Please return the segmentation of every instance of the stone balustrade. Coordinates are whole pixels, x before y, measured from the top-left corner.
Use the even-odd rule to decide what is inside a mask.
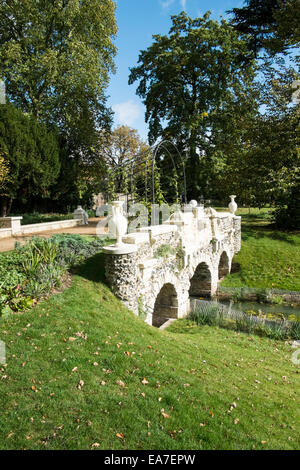
[[[230,272],[232,260],[235,253],[239,251],[241,240],[241,218],[227,212],[219,213],[212,209],[203,210],[197,207],[190,212],[176,212],[162,225],[138,228],[136,232],[125,235],[122,239],[122,247],[109,246],[104,249],[106,256],[106,277],[115,295],[121,299],[125,305],[138,315],[145,316],[148,323],[152,325],[158,326],[171,318],[182,318],[189,312],[189,300],[190,296],[210,297],[216,293],[219,279]]]

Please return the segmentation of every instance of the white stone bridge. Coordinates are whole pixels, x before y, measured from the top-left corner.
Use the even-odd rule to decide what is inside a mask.
[[[113,246],[105,248],[106,258],[106,278],[114,294],[131,310],[138,315],[143,316],[150,325],[160,326],[170,318],[182,318],[188,314],[190,306],[190,297],[211,297],[216,293],[219,280],[231,271],[231,265],[234,254],[240,250],[241,240],[241,218],[228,212],[217,212],[212,208],[205,209],[197,207],[187,212],[177,212],[161,225],[139,228],[135,233],[131,233],[123,237],[123,245],[119,247]]]

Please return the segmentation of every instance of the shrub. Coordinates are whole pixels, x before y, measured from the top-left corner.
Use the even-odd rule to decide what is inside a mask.
[[[17,243],[13,252],[0,255],[0,315],[7,315],[11,312],[25,310],[31,307],[34,300],[48,295],[52,289],[59,286],[62,278],[68,269],[80,263],[89,257],[100,251],[103,245],[103,241],[96,239],[91,241],[79,235],[70,235],[58,234],[49,239],[34,237],[22,247]]]

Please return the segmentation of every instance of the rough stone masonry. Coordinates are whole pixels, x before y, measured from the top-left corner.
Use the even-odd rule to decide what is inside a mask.
[[[165,222],[161,225],[139,228],[135,233],[131,233],[123,237],[122,249],[116,249],[112,246],[104,249],[106,254],[105,267],[107,280],[113,292],[128,308],[154,326],[160,326],[170,318],[182,318],[188,314],[190,306],[189,300],[191,296],[202,297],[212,297],[216,292],[219,279],[230,273],[233,256],[241,249],[241,218],[228,212],[216,212],[213,208],[204,209],[197,207],[189,212],[177,211]]]

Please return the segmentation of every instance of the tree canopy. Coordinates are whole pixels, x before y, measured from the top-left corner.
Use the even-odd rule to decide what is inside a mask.
[[[299,0],[245,0],[245,6],[240,8],[234,8],[228,12],[233,14],[232,24],[241,33],[250,35],[249,47],[257,56],[262,47],[269,52],[273,53],[286,51],[289,47],[299,45],[300,37],[300,4]]]
[[[23,111],[48,124],[55,124],[68,138],[74,149],[81,150],[82,146],[89,147],[93,141],[96,129],[104,127],[110,123],[110,114],[105,105],[105,89],[108,83],[110,72],[114,69],[113,60],[116,49],[112,41],[117,31],[114,13],[116,4],[111,0],[0,0],[0,76],[5,80],[8,99]]]
[[[24,201],[33,196],[38,194],[42,197],[47,197],[49,188],[55,182],[60,170],[59,147],[56,133],[54,131],[50,132],[45,125],[37,122],[32,116],[26,115],[12,105],[12,104],[0,105],[0,154],[4,159],[5,165],[9,170],[9,177],[4,180],[2,185],[0,194],[2,214],[5,214],[9,203],[18,198],[19,200]]]
[[[232,138],[241,139],[235,129],[242,117],[251,119],[256,110],[256,106],[252,86],[255,75],[255,64],[247,48],[247,44],[225,20],[219,22],[211,20],[208,12],[203,18],[191,19],[184,12],[172,18],[173,24],[167,36],[154,35],[153,44],[146,50],[140,52],[138,66],[131,69],[129,83],[138,82],[137,93],[142,99],[146,107],[146,120],[149,124],[149,141],[153,143],[160,137],[170,139],[177,145],[180,151],[189,157],[187,163],[188,197],[198,198],[201,194],[209,196],[216,174],[223,165],[224,144]]]

